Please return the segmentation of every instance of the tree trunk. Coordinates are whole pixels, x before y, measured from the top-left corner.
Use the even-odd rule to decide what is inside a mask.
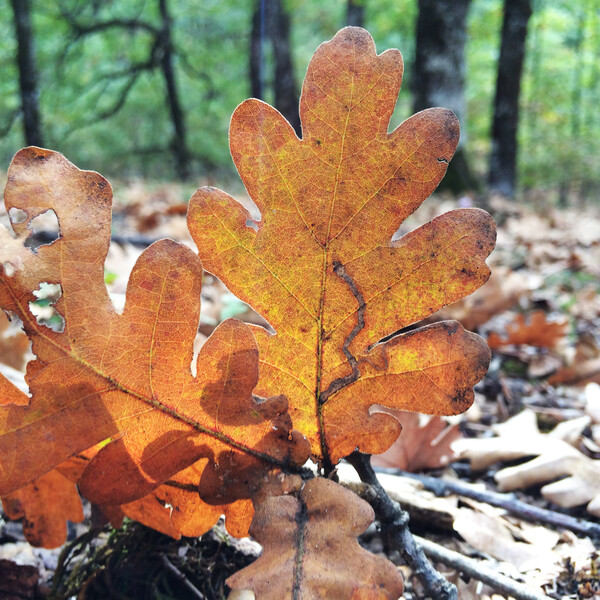
[[[185,118],[178,92],[173,64],[173,48],[171,34],[171,28],[172,24],[170,15],[168,11],[167,0],[159,0],[159,6],[161,18],[160,45],[160,64],[166,87],[168,107],[174,131],[171,146],[175,160],[177,174],[180,179],[188,179],[190,174],[190,155],[187,147],[186,136]]]
[[[274,96],[274,105],[290,123],[300,137],[301,131],[299,112],[299,95],[296,87],[289,35],[290,25],[290,18],[283,8],[281,0],[257,0],[252,18],[252,24],[250,48],[250,76],[252,96],[264,99],[264,55],[262,45],[266,36],[272,44],[274,67],[274,74],[272,81]]]
[[[267,5],[267,19],[269,34],[272,43],[275,63],[275,74],[273,83],[274,87],[275,106],[290,123],[300,137],[301,131],[299,112],[299,97],[295,81],[289,36],[290,24],[290,18],[283,8],[281,0],[268,0]]]
[[[349,26],[353,26],[364,27],[364,18],[365,4],[366,0],[347,0],[347,13],[346,24]]]
[[[464,90],[465,84],[465,61],[464,50],[466,38],[466,20],[471,0],[418,0],[419,13],[417,21],[416,44],[413,83],[413,107],[415,112],[431,107],[438,106],[451,109],[457,116],[461,125],[461,137],[457,151],[449,166],[447,174],[441,186],[458,193],[470,188],[479,188],[479,183],[474,177],[469,168],[464,148],[466,140],[466,114]]]
[[[488,179],[490,190],[510,198],[514,197],[516,183],[517,147],[517,132],[519,113],[519,102],[522,68],[524,59],[527,28],[532,9],[530,0],[505,0],[501,45],[499,58],[492,130],[492,147]]]
[[[18,67],[25,142],[28,145],[43,146],[42,130],[39,106],[39,95],[33,40],[29,0],[11,0],[14,16],[15,33],[17,44],[17,63]]]
[[[258,0],[252,15],[249,64],[250,82],[250,93],[251,97],[259,99],[264,99],[264,67],[263,44],[265,23],[264,14],[264,3]]]

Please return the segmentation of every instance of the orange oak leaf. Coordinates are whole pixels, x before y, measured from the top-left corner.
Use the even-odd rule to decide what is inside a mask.
[[[85,468],[79,483],[83,495],[95,503],[123,505],[143,497],[195,464],[195,480],[180,482],[185,489],[193,489],[205,472],[236,487],[229,497],[248,497],[248,463],[253,464],[255,479],[274,467],[305,462],[309,450],[305,438],[292,430],[286,400],[281,396],[260,400],[251,395],[258,378],[258,352],[251,329],[237,320],[224,321],[201,349],[196,362],[197,376],[192,376],[193,343],[199,320],[202,268],[199,259],[189,248],[167,239],[154,244],[141,255],[130,276],[124,313],[116,314],[104,284],[103,265],[110,239],[111,190],[107,181],[96,173],[81,171],[59,154],[37,148],[20,150],[10,167],[5,195],[7,210],[18,207],[28,218],[14,226],[18,237],[26,237],[30,220],[51,208],[58,215],[61,237],[53,243],[22,253],[23,267],[8,274],[5,269],[0,280],[0,306],[20,316],[37,359],[28,364],[27,379],[32,399],[24,406],[3,401],[0,410],[0,495],[5,496],[33,481],[72,456],[110,438]],[[28,308],[42,282],[60,285],[61,296],[54,306],[65,322],[63,331],[55,331],[37,322]],[[235,478],[238,459],[243,463],[244,478]]]
[[[234,590],[252,589],[257,599],[265,600],[287,598],[319,599],[324,598],[375,600],[395,600],[403,591],[402,578],[398,569],[386,559],[374,555],[360,547],[356,539],[374,519],[374,513],[370,506],[347,489],[327,479],[315,478],[306,483],[298,498],[290,495],[269,497],[258,505],[250,530],[251,535],[264,547],[263,554],[252,564],[228,578],[227,583]]]
[[[487,341],[489,347],[495,349],[501,348],[507,345],[527,345],[546,348],[553,348],[565,337],[568,324],[566,320],[562,322],[548,321],[543,310],[536,310],[531,313],[530,318],[526,321],[525,317],[522,313],[517,314],[513,321],[507,325],[506,330],[508,335],[505,339],[501,338],[499,334],[495,332],[491,332]]]
[[[84,517],[81,501],[75,484],[61,473],[59,469],[54,469],[27,485],[9,495],[1,498],[3,508],[6,515],[9,519],[23,519],[23,530],[26,540],[33,545],[48,548],[60,547],[67,540],[67,521],[78,522],[82,521]]]
[[[197,537],[209,530],[224,513],[226,517],[228,532],[238,537],[246,536],[253,513],[252,502],[243,499],[227,505],[209,505],[199,499],[197,481],[203,471],[197,466],[192,465],[158,488],[150,494],[132,502],[120,505],[113,504],[95,505],[101,514],[117,528],[121,525],[124,517],[128,517],[176,539],[182,536]],[[61,545],[66,539],[66,520],[77,521],[77,506],[81,513],[81,503],[76,485],[89,462],[98,453],[99,445],[69,459],[48,473],[12,494],[2,499],[7,517],[13,519],[25,518],[25,535],[32,545],[50,547]]]
[[[396,49],[377,55],[371,35],[359,28],[346,28],[317,50],[308,68],[300,104],[303,136],[300,140],[279,112],[259,100],[246,100],[235,110],[230,127],[230,146],[233,159],[249,194],[260,210],[263,218],[256,222],[236,200],[215,188],[202,188],[192,197],[187,221],[206,269],[219,277],[237,296],[255,308],[276,329],[276,335],[253,327],[260,349],[259,395],[286,394],[293,422],[310,440],[313,455],[325,464],[333,464],[357,448],[370,454],[385,451],[397,437],[401,428],[394,416],[370,411],[372,404],[436,414],[454,414],[465,410],[473,402],[472,386],[485,374],[490,354],[483,340],[454,322],[442,322],[404,334],[399,331],[479,288],[490,275],[485,259],[495,244],[495,227],[490,215],[477,209],[456,210],[435,219],[392,244],[393,233],[439,184],[460,138],[457,120],[449,110],[437,108],[417,113],[388,134],[388,126],[402,80],[402,58]]]

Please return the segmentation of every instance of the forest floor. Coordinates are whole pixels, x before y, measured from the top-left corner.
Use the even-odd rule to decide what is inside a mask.
[[[492,571],[516,579],[530,590],[552,598],[600,598],[599,548],[600,488],[600,218],[597,206],[580,206],[566,209],[526,207],[492,198],[490,207],[498,223],[498,245],[488,262],[493,270],[491,280],[472,296],[435,314],[434,320],[453,318],[485,338],[493,351],[488,374],[477,387],[474,406],[458,417],[443,419],[398,415],[405,428],[395,447],[376,461],[383,485],[410,513],[413,533],[477,561]],[[69,544],[54,551],[35,549],[26,543],[20,524],[0,520],[0,559],[33,566],[28,578],[43,581],[36,594],[13,597],[46,597],[58,564],[54,598],[74,597],[83,585],[89,598],[223,598],[226,577],[254,558],[259,550],[255,542],[230,540],[222,528],[196,539],[174,540],[130,522],[118,530],[103,529],[89,536],[81,524],[71,526]],[[185,224],[186,203],[183,188],[170,184],[148,186],[140,181],[117,189],[113,226],[114,238],[106,264],[106,280],[115,306],[122,306],[128,274],[146,243],[167,236],[193,245]],[[208,274],[203,291],[199,342],[222,320],[232,316],[260,324],[262,319]],[[463,577],[451,567],[436,560],[436,567],[458,585],[460,600],[510,598],[510,594],[472,577]],[[400,235],[452,208],[475,204],[468,196],[457,201],[434,196],[399,229]],[[386,547],[384,536],[373,527],[360,539],[363,544],[401,564],[399,553]],[[0,340],[0,360],[11,366],[2,370],[17,379],[24,365],[10,365],[7,340],[14,333],[7,329]],[[405,600],[421,598],[419,585],[408,568],[401,565],[406,580]],[[409,476],[405,472],[422,473],[456,485],[437,490],[429,479]],[[56,226],[51,216],[44,216],[37,225],[41,240]],[[341,466],[339,479],[353,485],[349,467]],[[500,493],[501,507],[496,499],[477,494],[483,490]],[[53,319],[51,306],[39,306],[43,318]],[[534,508],[517,511],[517,499]],[[540,517],[536,507],[548,510]]]

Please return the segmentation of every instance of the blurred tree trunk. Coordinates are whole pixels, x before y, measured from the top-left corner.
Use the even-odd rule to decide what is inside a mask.
[[[249,70],[250,78],[250,94],[252,98],[264,99],[264,66],[263,43],[265,35],[265,28],[264,3],[258,0],[256,8],[253,12],[252,17],[250,43]]]
[[[465,81],[465,62],[466,20],[471,0],[418,0],[418,12],[413,83],[413,107],[415,112],[431,107],[439,106],[451,109],[459,119],[461,126],[461,137],[457,151],[449,166],[447,174],[440,187],[448,189],[456,193],[479,187],[479,183],[470,170],[465,152],[466,132],[466,110],[464,93]]]
[[[42,130],[39,106],[39,99],[38,80],[36,71],[33,38],[29,0],[11,0],[14,17],[15,34],[17,45],[17,65],[18,69],[25,141],[27,145],[43,146]]]
[[[366,0],[347,0],[347,13],[346,24],[349,26],[353,26],[364,27],[364,20],[365,4]]]
[[[271,43],[273,54],[274,72],[272,80],[272,87],[274,95],[274,105],[290,123],[300,137],[301,131],[299,113],[299,97],[295,81],[289,36],[290,28],[290,19],[283,7],[281,0],[257,0],[252,17],[252,23],[250,47],[250,70],[251,92],[254,97],[264,99],[264,66],[263,43],[267,37]]]
[[[514,197],[516,182],[517,148],[517,133],[519,114],[519,101],[522,69],[525,53],[525,44],[529,19],[532,13],[531,0],[505,0],[501,44],[498,66],[492,130],[492,148],[490,160],[488,180],[490,190],[510,198]]]
[[[190,156],[187,145],[185,119],[176,84],[176,80],[173,65],[173,47],[171,34],[172,22],[168,9],[167,0],[159,0],[159,6],[161,18],[161,28],[159,33],[160,61],[161,70],[165,81],[169,111],[174,132],[171,145],[175,160],[177,174],[180,179],[188,179],[190,174]]]

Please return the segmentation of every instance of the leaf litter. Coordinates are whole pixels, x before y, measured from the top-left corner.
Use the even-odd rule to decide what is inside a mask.
[[[490,261],[492,272],[501,275],[464,300],[443,309],[443,318],[466,318],[475,313],[474,321],[462,323],[487,337],[493,333],[504,339],[513,323],[527,323],[540,309],[551,324],[569,322],[564,342],[557,351],[552,344],[531,344],[522,339],[516,344],[505,344],[495,352],[490,371],[478,388],[473,409],[459,419],[462,430],[474,448],[479,441],[510,439],[500,443],[500,453],[482,473],[465,469],[464,462],[437,472],[447,476],[461,476],[495,488],[490,476],[506,471],[528,465],[531,456],[557,461],[555,454],[574,452],[583,463],[595,464],[600,453],[593,443],[600,443],[597,426],[600,422],[597,395],[594,387],[582,387],[590,381],[600,380],[599,344],[600,316],[600,221],[593,211],[551,209],[538,214],[534,210],[511,206],[511,212],[499,229],[498,246]],[[466,553],[483,552],[503,563],[514,564],[544,548],[543,563],[534,568],[538,578],[530,580],[534,586],[544,583],[550,597],[593,597],[598,588],[593,544],[566,531],[555,532],[546,527],[536,527],[487,506],[454,498],[448,499],[444,509],[454,518],[454,530],[461,534],[470,547],[461,542],[458,547]],[[559,361],[554,373],[531,380],[529,374],[530,363],[555,351]],[[539,481],[531,487],[531,481],[525,478],[512,481],[521,498],[553,508],[540,494]],[[459,581],[460,598],[501,597],[489,590]],[[572,489],[588,491],[598,482],[594,475],[582,476],[577,472],[567,497],[572,498]],[[490,546],[473,534],[473,529],[497,531],[496,542],[504,548],[490,553]],[[518,431],[529,438],[520,459],[508,451],[517,447]],[[217,305],[226,291],[216,279],[209,278],[208,286],[215,289],[214,301]],[[549,472],[549,480],[568,481],[569,466]],[[165,220],[159,218],[151,234],[163,238]],[[521,431],[511,418],[527,415],[529,426]],[[222,309],[216,309],[208,319],[213,326],[222,320]],[[561,424],[565,425],[562,436],[551,435]],[[522,465],[504,466],[516,460],[523,460]],[[500,435],[490,437],[492,425]],[[475,529],[469,523],[488,523]],[[457,544],[451,538],[445,537],[448,545]]]
[[[486,336],[493,332],[504,338],[517,313],[528,317],[541,306],[550,321],[559,322],[568,319],[566,343],[560,350],[560,369],[588,366],[589,377],[564,383],[550,384],[547,379],[529,380],[527,373],[528,362],[550,350],[539,346],[512,348],[514,354],[495,352],[490,373],[478,388],[474,407],[461,418],[461,429],[474,443],[492,433],[491,426],[507,421],[527,406],[537,426],[548,432],[560,424],[587,415],[591,421],[567,442],[572,449],[592,461],[600,454],[589,442],[600,444],[600,396],[595,387],[584,384],[595,377],[594,365],[600,354],[598,341],[600,293],[592,277],[598,277],[598,264],[593,261],[600,242],[600,219],[589,214],[554,209],[541,216],[521,207],[515,216],[509,218],[499,229],[498,248],[491,258],[492,278],[481,290],[444,310],[444,318],[476,313],[476,321],[467,324]],[[469,504],[455,496],[440,499],[412,484],[404,484],[404,492],[398,496],[411,511],[412,519],[421,531],[424,521],[414,516],[429,509],[425,522],[430,526],[435,523],[432,535],[441,542],[468,554],[476,552],[489,554],[491,563],[514,574],[519,567],[502,559],[510,555],[512,544],[545,549],[536,576],[530,580],[533,586],[544,582],[548,595],[557,598],[593,598],[596,587],[593,544],[567,531],[531,525],[504,512],[482,512],[481,505]],[[573,269],[572,261],[558,249],[554,254],[549,245],[545,250],[546,262],[539,260],[522,262],[525,240],[513,233],[536,230],[536,237],[560,246],[566,242],[580,258],[578,269]],[[505,532],[498,536],[506,548],[493,558],[468,525],[474,513],[486,516],[477,518],[495,522],[492,530],[499,528]],[[516,460],[512,457],[508,462],[501,460],[481,472],[456,471],[469,481],[481,481],[484,487],[496,487],[490,476]],[[466,583],[458,578],[460,598],[492,598],[493,591],[474,582]],[[530,502],[552,507],[539,492],[539,485],[517,489],[520,497]],[[206,295],[214,294],[212,302],[218,303],[227,290],[216,278],[205,276]],[[4,535],[6,555],[11,557],[17,538],[22,536],[12,525]],[[596,239],[580,239],[579,229],[584,223],[587,231],[594,222],[599,233]],[[449,535],[453,521],[470,541],[457,542]],[[44,567],[44,560],[22,550],[22,561]],[[530,455],[544,456],[545,441],[534,444]],[[209,317],[212,327],[221,320],[222,309],[218,307]],[[426,208],[431,211],[442,205],[447,208],[453,201],[438,197],[437,204]],[[526,393],[516,398],[510,395],[518,380]],[[528,222],[536,226],[513,226],[512,220]],[[385,480],[385,485],[392,491],[400,485]],[[457,477],[453,470],[436,472]],[[153,233],[157,238],[164,235],[158,227]],[[408,576],[406,593],[410,594],[411,580]],[[551,542],[549,535],[560,536],[556,543]],[[560,235],[551,229],[560,223]],[[425,222],[430,214],[416,215]],[[582,515],[579,510],[566,508],[576,515]],[[439,565],[451,578],[453,572]],[[495,273],[502,275],[495,284]],[[549,433],[538,433],[542,439]],[[508,447],[514,447],[514,436]],[[123,245],[111,244],[118,250]],[[584,258],[589,251],[592,258]]]

